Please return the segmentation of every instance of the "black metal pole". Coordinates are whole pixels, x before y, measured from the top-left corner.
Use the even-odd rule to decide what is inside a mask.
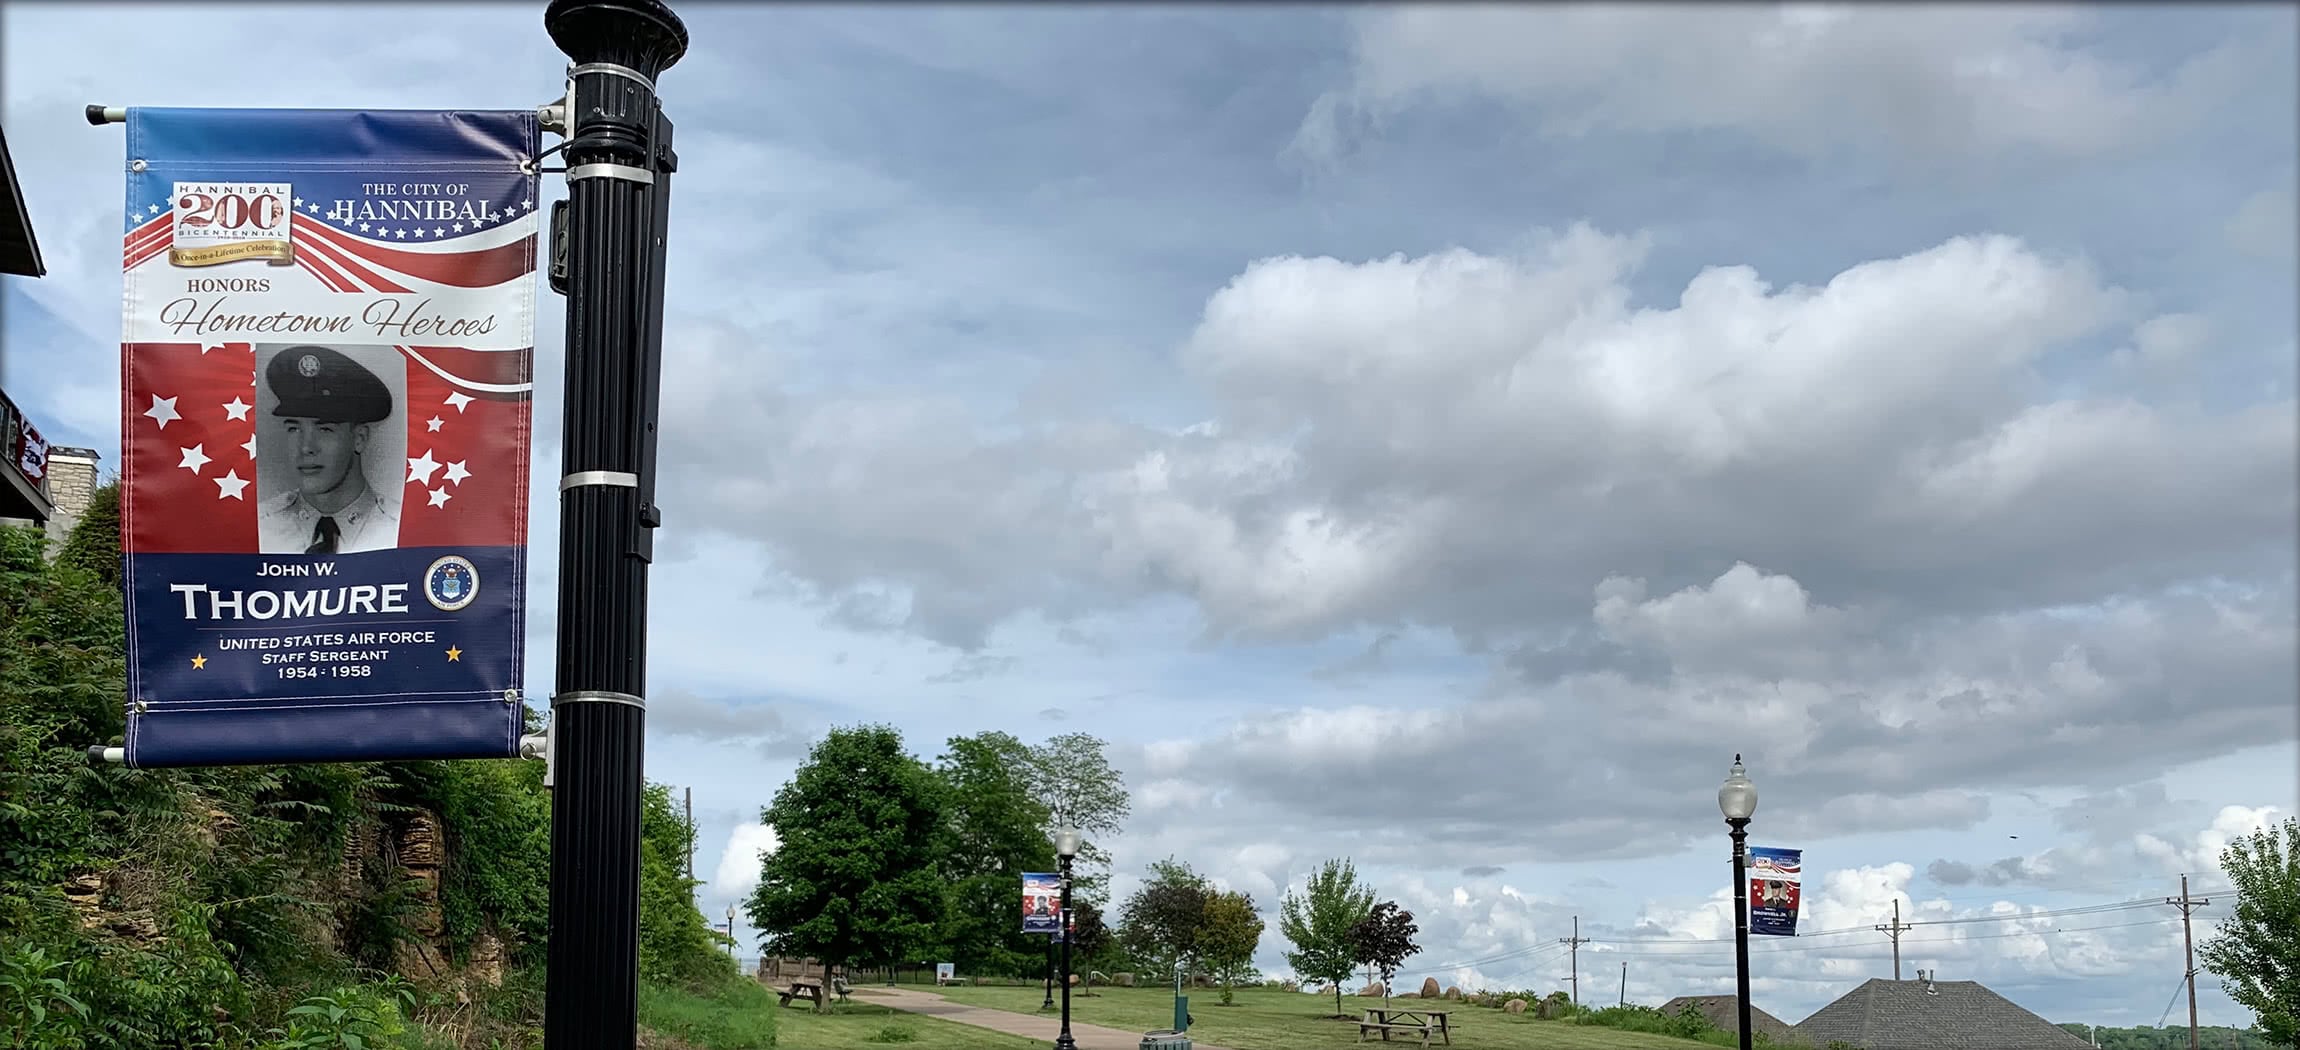
[[[1745,865],[1745,846],[1747,819],[1728,819],[1733,845],[1732,855],[1736,917],[1737,1005],[1739,1032],[1739,1050],[1752,1050],[1751,1013],[1748,945],[1749,923],[1748,884]]]
[[[646,669],[647,576],[657,515],[653,495],[669,174],[674,170],[669,121],[661,116],[653,79],[683,56],[688,35],[677,17],[659,0],[552,0],[543,19],[555,43],[572,59],[565,117],[567,318],[554,718],[558,770],[554,786],[544,1043],[547,1050],[630,1050],[636,1041],[639,845]]]
[[[1053,974],[1054,958],[1053,941],[1050,936],[1046,946],[1045,975],[1045,998],[1041,1010],[1054,1009],[1053,990]]]
[[[1061,964],[1059,979],[1061,984],[1061,1029],[1055,1044],[1056,1050],[1075,1050],[1076,1046],[1070,1030],[1071,934],[1071,884],[1072,858],[1065,856],[1060,858],[1062,887],[1061,915],[1058,921],[1058,934],[1062,937]]]

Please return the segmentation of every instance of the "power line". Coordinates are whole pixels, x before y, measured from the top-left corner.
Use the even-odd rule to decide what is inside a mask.
[[[1980,934],[1935,938],[1907,938],[1903,944],[1951,944],[1982,940],[2029,936],[2046,936],[2089,931],[2172,924],[2178,919],[2165,918],[2137,922],[2054,928],[2049,930],[2023,930],[1991,934]],[[1633,957],[1700,959],[1722,955],[1732,950],[1730,946],[1714,946],[1705,942],[1680,942],[1699,947],[1689,951],[1613,950],[1610,954]],[[1838,943],[1788,945],[1776,948],[1751,948],[1751,956],[1809,951],[1862,949],[1869,945]],[[1600,937],[1599,944],[1612,943]]]
[[[2001,922],[2091,914],[2161,906],[2164,899],[2152,897],[2100,904],[2019,913],[1917,921],[1906,924],[1911,927]],[[1609,943],[1650,943],[1671,944],[1732,943],[1732,937],[1689,938],[1646,937],[1606,937],[1597,939]],[[1873,932],[1879,928],[1871,924],[1799,933],[1798,939]]]

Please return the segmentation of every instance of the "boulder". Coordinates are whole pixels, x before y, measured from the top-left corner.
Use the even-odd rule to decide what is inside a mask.
[[[1511,1014],[1521,1014],[1525,1012],[1527,1005],[1526,1000],[1519,998],[1512,998],[1505,1003],[1503,1007],[1504,1011]]]
[[[1443,998],[1450,1000],[1459,1001],[1463,998],[1461,990],[1456,986],[1448,986],[1443,993]]]
[[[1134,987],[1136,983],[1135,973],[1127,972],[1120,972],[1112,975],[1112,983],[1119,987]]]
[[[1421,997],[1415,992],[1401,992],[1396,994],[1393,998],[1400,999],[1415,999]]]
[[[1386,992],[1381,982],[1372,982],[1360,989],[1357,995],[1361,997],[1382,997]]]
[[[1425,999],[1435,999],[1440,997],[1442,993],[1440,985],[1434,977],[1426,977],[1422,983],[1419,997]]]

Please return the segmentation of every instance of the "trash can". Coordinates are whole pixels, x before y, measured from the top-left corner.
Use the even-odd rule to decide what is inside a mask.
[[[1191,1050],[1192,1044],[1188,1036],[1178,1031],[1154,1031],[1145,1034],[1139,1045],[1139,1050]]]

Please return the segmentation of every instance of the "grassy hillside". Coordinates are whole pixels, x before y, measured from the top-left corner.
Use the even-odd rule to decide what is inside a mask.
[[[512,1048],[539,1046],[550,810],[539,763],[519,761],[300,765],[143,771],[89,765],[85,748],[121,741],[124,663],[116,486],[105,488],[58,558],[47,560],[39,530],[0,528],[0,1045],[35,1050],[286,1050],[291,1047]],[[739,980],[677,874],[687,835],[659,789],[647,801],[641,972],[652,985],[713,991]],[[770,1014],[746,1038],[773,1031]]]

